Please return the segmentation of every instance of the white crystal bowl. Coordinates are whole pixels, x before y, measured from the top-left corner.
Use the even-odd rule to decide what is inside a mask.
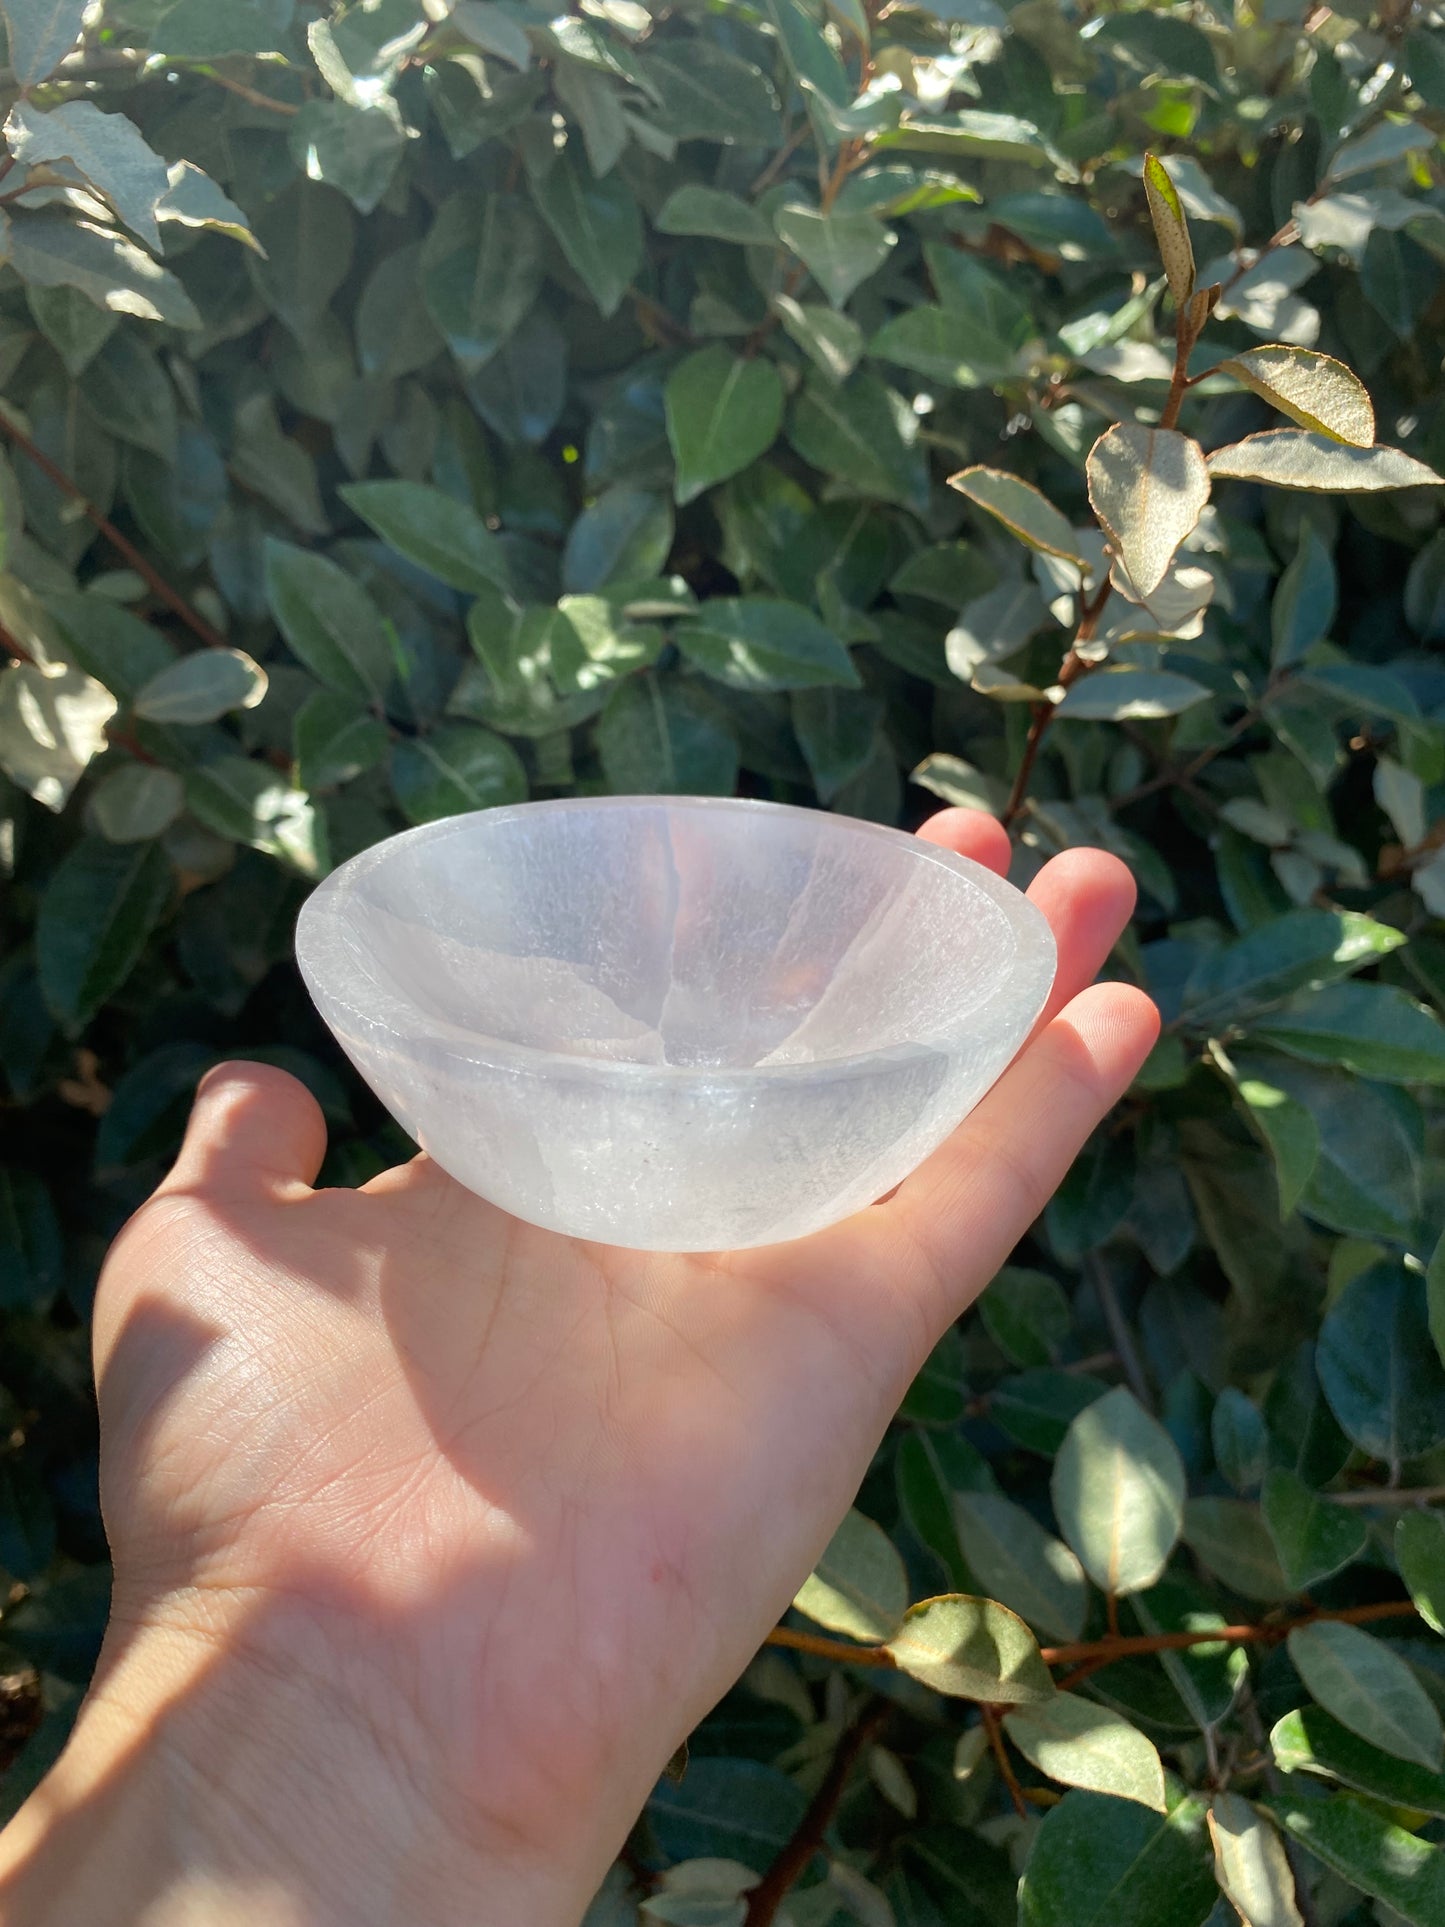
[[[390,838],[339,867],[308,900],[297,929],[299,967],[322,1015],[360,1072],[406,1131],[457,1181],[521,1219],[579,1238],[650,1250],[717,1250],[778,1242],[809,1234],[878,1199],[914,1170],[986,1093],[1026,1038],[1052,986],[1056,950],[1045,919],[1019,892],[977,864],[900,832],[813,810],[706,797],[626,797],[531,803],[452,818]]]

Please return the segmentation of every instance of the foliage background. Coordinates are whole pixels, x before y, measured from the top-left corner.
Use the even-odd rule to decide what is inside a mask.
[[[85,1317],[103,1249],[172,1154],[197,1076],[227,1053],[281,1062],[312,1085],[333,1127],[327,1180],[354,1184],[406,1150],[319,1029],[289,961],[294,912],[326,868],[405,824],[531,794],[734,790],[913,826],[941,798],[1003,808],[1034,729],[1038,758],[1017,827],[1019,881],[1060,847],[1102,843],[1134,865],[1142,902],[1112,965],[1160,999],[1165,1040],[999,1282],[921,1377],[792,1627],[694,1738],[687,1773],[661,1785],[594,1922],[773,1919],[743,1888],[793,1842],[797,1878],[776,1919],[1047,1927],[1444,1920],[1445,1523],[1445,1274],[1426,1271],[1445,1211],[1444,531],[1440,488],[1340,495],[1219,483],[1153,612],[1116,596],[1102,649],[1051,714],[1080,602],[1077,569],[1025,547],[944,478],[973,463],[1022,475],[1087,532],[1086,453],[1113,420],[1157,422],[1170,388],[1172,310],[1139,177],[1146,147],[1165,155],[1192,225],[1200,283],[1226,286],[1189,369],[1277,340],[1350,361],[1374,393],[1381,439],[1445,469],[1445,27],[1411,4],[1106,6],[838,0],[588,0],[560,17],[522,0],[8,0],[7,158],[1,161],[0,767],[0,1554],[9,1812],[55,1756],[94,1654],[106,1598]],[[1210,451],[1280,421],[1260,395],[1218,373],[1188,389],[1179,426]],[[1165,1645],[1228,1624],[1239,1644]],[[1097,1668],[1116,1627],[1137,1649]]]

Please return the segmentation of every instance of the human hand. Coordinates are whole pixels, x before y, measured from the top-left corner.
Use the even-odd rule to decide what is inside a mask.
[[[931,1348],[999,1268],[1153,1044],[1158,1019],[1141,992],[1090,983],[1128,917],[1134,890],[1124,867],[1100,852],[1073,852],[1048,865],[1031,890],[1059,941],[1059,979],[1035,1039],[952,1139],[889,1199],[808,1240],[743,1252],[668,1257],[580,1243],[520,1223],[461,1189],[424,1156],[354,1191],[312,1191],[326,1143],[320,1110],[295,1081],[264,1066],[226,1066],[204,1081],[176,1169],[116,1242],[95,1308],[104,1505],[117,1573],[112,1622],[96,1684],[66,1757],[0,1843],[0,1894],[25,1921],[383,1927],[574,1927],[672,1750],[741,1673],[832,1535],[910,1381]],[[1008,839],[989,818],[945,810],[921,834],[1003,871]]]

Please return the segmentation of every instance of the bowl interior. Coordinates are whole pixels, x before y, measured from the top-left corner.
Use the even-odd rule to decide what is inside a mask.
[[[811,811],[658,798],[575,802],[489,811],[394,840],[341,872],[329,890],[340,939],[364,979],[413,1008],[418,1026],[570,1056],[639,1064],[738,1069],[824,1061],[954,1035],[1007,978],[1017,951],[1016,925],[993,878],[914,839]]]

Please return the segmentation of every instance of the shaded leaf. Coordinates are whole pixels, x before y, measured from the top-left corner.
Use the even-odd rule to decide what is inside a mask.
[[[897,1633],[908,1608],[909,1586],[902,1560],[883,1529],[853,1508],[845,1517],[813,1571],[793,1601],[794,1608],[817,1623],[864,1643],[884,1644]]]
[[[1391,985],[1336,982],[1288,1007],[1253,1021],[1251,1033],[1285,1052],[1310,1062],[1342,1065],[1360,1075],[1397,1083],[1445,1084],[1445,1028],[1430,1010]]]
[[[1020,1927],[1202,1927],[1218,1898],[1205,1829],[1205,1803],[1195,1797],[1179,1801],[1166,1816],[1136,1803],[1086,1791],[1072,1791],[1047,1814],[1034,1836],[1018,1891]]]
[[[597,724],[597,743],[609,789],[615,794],[675,794],[732,795],[738,774],[738,746],[733,736],[686,685],[675,679],[645,675],[630,677],[615,688]]]
[[[1407,1514],[1398,1521],[1395,1532],[1395,1551],[1402,1576],[1421,1615],[1437,1633],[1445,1633],[1445,1517],[1437,1513],[1421,1511]]]
[[[1393,1261],[1371,1266],[1349,1283],[1326,1315],[1316,1351],[1319,1379],[1334,1414],[1349,1437],[1367,1453],[1392,1465],[1427,1452],[1445,1438],[1445,1368],[1430,1341],[1423,1281]]]
[[[1353,1561],[1364,1551],[1368,1536],[1367,1524],[1357,1513],[1337,1505],[1307,1486],[1292,1469],[1276,1466],[1266,1476],[1261,1497],[1263,1513],[1280,1558],[1281,1566],[1292,1590],[1303,1593]]]
[[[408,481],[378,481],[348,484],[340,490],[341,497],[387,544],[451,587],[476,595],[494,587],[508,589],[510,581],[505,549],[474,511],[436,487]]]
[[[1347,1794],[1314,1800],[1285,1793],[1264,1800],[1286,1832],[1351,1885],[1381,1899],[1411,1927],[1433,1927],[1445,1914],[1445,1854]]]
[[[1037,1629],[1065,1642],[1081,1638],[1087,1610],[1088,1590],[1084,1572],[1072,1551],[1040,1526],[1031,1514],[1005,1497],[981,1492],[953,1494],[953,1515],[963,1555],[980,1585]]]
[[[323,682],[337,691],[371,703],[381,703],[396,666],[381,614],[361,584],[328,558],[272,539],[265,546],[265,578],[268,603],[291,652]]]
[[[424,736],[398,741],[393,748],[391,771],[393,788],[406,819],[415,825],[462,813],[527,800],[528,786],[524,767],[512,746],[491,731],[469,724],[445,724]]]
[[[773,221],[780,239],[802,260],[835,308],[842,308],[854,291],[880,267],[896,243],[896,234],[873,214],[833,210],[826,212],[800,204],[789,204],[777,211]]]
[[[845,647],[803,606],[767,596],[711,600],[693,617],[678,626],[675,640],[685,656],[710,676],[732,688],[756,691],[787,690],[825,683],[857,688],[859,680]]]
[[[211,649],[196,651],[175,661],[146,683],[134,696],[132,706],[135,716],[158,723],[196,725],[211,722],[232,711],[254,709],[266,696],[268,685],[267,673],[248,655],[239,649]]]
[[[120,844],[139,844],[158,838],[179,817],[185,805],[184,786],[179,776],[164,768],[136,763],[127,765],[110,773],[97,787],[89,802],[88,819],[108,842]]]
[[[170,869],[157,843],[121,846],[86,837],[74,846],[55,869],[42,896],[36,926],[36,959],[42,991],[51,1010],[70,1035],[78,1033],[129,977],[172,898]]]
[[[777,369],[771,361],[738,357],[721,345],[712,345],[687,357],[670,375],[665,390],[667,430],[676,461],[675,496],[679,504],[687,503],[708,488],[745,468],[767,450],[777,435],[783,414],[783,387]]]
[[[885,1644],[899,1667],[939,1693],[997,1704],[1019,1704],[1052,1698],[1055,1688],[1024,1621],[994,1601],[952,1593],[911,1606],[901,1631]]]
[[[604,318],[616,312],[642,261],[643,235],[641,216],[632,192],[616,174],[597,181],[570,145],[539,179],[533,179],[532,190],[538,207],[570,263],[591,294]]]
[[[1352,1733],[1392,1755],[1438,1773],[1442,1763],[1442,1731],[1439,1713],[1409,1668],[1389,1647],[1361,1628],[1341,1621],[1319,1620],[1292,1629],[1288,1638],[1289,1656],[1314,1699]]]
[[[1310,1705],[1289,1713],[1276,1724],[1269,1737],[1275,1763],[1286,1773],[1303,1772],[1332,1780],[1395,1806],[1445,1816],[1445,1775],[1405,1761],[1361,1739],[1321,1707]]]

